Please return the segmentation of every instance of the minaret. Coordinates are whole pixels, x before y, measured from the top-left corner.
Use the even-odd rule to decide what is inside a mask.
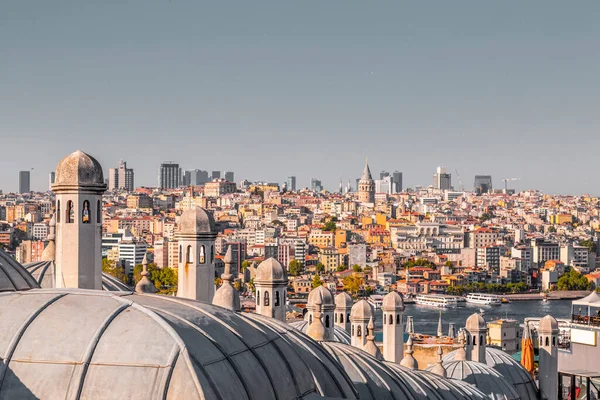
[[[373,319],[372,316],[368,323],[367,330],[367,342],[363,348],[363,350],[370,354],[378,360],[383,361],[384,359],[382,354],[380,350],[375,343],[374,328]]]
[[[467,337],[467,356],[468,360],[478,362],[485,364],[486,362],[486,346],[487,326],[485,321],[481,315],[477,313],[474,313],[467,319],[465,328]]]
[[[286,293],[288,282],[287,274],[279,261],[273,258],[269,258],[259,264],[254,281],[256,289],[256,313],[263,315],[285,322],[286,318]]]
[[[80,288],[101,290],[102,262],[101,249],[102,227],[102,195],[106,190],[102,168],[98,161],[89,155],[80,151],[76,151],[59,162],[56,171],[56,178],[52,189],[56,195],[56,288]]]
[[[439,318],[437,330],[437,337],[439,338],[443,336],[442,316],[441,310],[440,310],[439,314]]]
[[[374,313],[371,305],[365,300],[360,300],[351,308],[351,345],[360,349],[363,349],[367,341],[367,325]]]
[[[557,320],[548,314],[540,320],[538,331],[539,349],[539,383],[541,399],[558,399],[558,350],[557,345],[559,329]]]
[[[367,159],[363,173],[358,185],[359,189],[359,193],[358,198],[360,203],[375,203],[375,183],[372,177],[368,164],[368,160]]]
[[[213,299],[213,304],[234,311],[240,311],[241,309],[239,294],[237,290],[231,284],[233,276],[231,273],[231,268],[233,261],[232,249],[229,245],[226,254],[223,260],[225,265],[224,272],[221,276],[222,282],[221,287],[217,290]]]
[[[403,325],[403,313],[405,309],[402,296],[398,293],[393,291],[384,296],[382,305],[383,317],[383,355],[385,360],[390,362],[399,363],[403,357],[404,344],[403,339],[404,332]]]
[[[346,292],[341,292],[335,296],[335,308],[334,315],[335,325],[343,329],[350,334],[351,330],[350,315],[351,309],[354,303],[350,295]]]
[[[334,336],[334,314],[335,306],[333,294],[325,286],[321,285],[310,291],[307,301],[307,312],[305,318],[308,319],[309,323],[312,321],[317,301],[321,304],[321,314],[325,331],[324,340],[333,340]]]
[[[149,273],[147,267],[148,266],[147,253],[143,257],[142,265],[143,269],[141,275],[142,276],[140,280],[137,284],[135,288],[136,293],[140,294],[144,293],[148,293],[152,294],[157,292],[156,288],[152,281],[148,277]]]
[[[412,316],[407,316],[406,333],[408,333],[411,335],[415,333],[414,326],[414,317]]]
[[[401,360],[400,365],[401,365],[412,370],[417,370],[418,368],[418,363],[416,359],[414,358],[413,353],[414,353],[413,346],[413,342],[412,335],[410,335],[406,345],[406,349],[404,358]]]
[[[179,246],[178,275],[178,289],[177,296],[190,299],[211,303],[214,295],[214,281],[215,275],[214,256],[215,252],[214,247],[217,234],[213,217],[210,213],[200,207],[193,206],[184,211],[180,218],[176,236]]]

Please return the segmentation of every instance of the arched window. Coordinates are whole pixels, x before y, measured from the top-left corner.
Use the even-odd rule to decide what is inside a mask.
[[[260,306],[260,291],[257,291],[256,300],[257,306]]]
[[[552,341],[552,345],[555,346],[556,346],[556,337],[553,336]]]
[[[268,291],[265,291],[264,296],[264,306],[269,306],[270,302],[269,293]]]
[[[67,207],[65,211],[65,215],[66,223],[73,223],[74,219],[74,213],[73,202],[69,200],[67,203]]]
[[[482,345],[485,343],[482,335],[480,335],[480,337],[479,344]]]
[[[214,261],[214,246],[211,245],[211,255],[210,262],[213,263]]]
[[[335,323],[338,323],[338,314],[336,313],[334,317]]]
[[[274,304],[275,306],[279,306],[280,304],[280,295],[279,291],[275,291],[275,297]]]
[[[473,339],[473,345],[476,345],[477,343],[476,338],[478,338],[474,335],[472,339]]]
[[[343,323],[344,321],[344,314],[342,314],[344,313],[340,314],[340,323]]]
[[[186,257],[185,261],[186,263],[190,263],[192,262],[191,257],[192,246],[188,244],[186,252]]]
[[[346,321],[350,322],[351,318],[350,320],[350,313],[348,313],[347,316]]]
[[[393,325],[394,321],[393,316],[391,313],[389,316],[389,324],[392,325]]]
[[[330,327],[330,319],[329,315],[326,315],[325,318],[325,327],[328,328]]]
[[[102,223],[102,205],[100,200],[98,200],[97,203],[97,223],[100,224]]]
[[[357,328],[357,335],[358,337],[362,337],[361,331],[361,327],[360,324]]]
[[[88,200],[83,201],[82,212],[82,223],[85,224],[90,224],[91,222],[90,204]]]
[[[200,250],[198,258],[198,263],[200,264],[204,264],[205,262],[205,247],[206,246],[202,245],[200,246]]]
[[[59,223],[60,223],[61,219],[61,215],[60,200],[57,200],[56,207],[56,222]]]
[[[467,345],[468,345],[472,344],[470,342],[470,336],[467,336]]]
[[[355,328],[353,324],[351,330],[352,330],[351,335],[354,336],[355,332]]]
[[[382,320],[383,318],[383,324],[386,325],[387,323],[387,318],[385,314],[384,313]]]
[[[545,346],[549,346],[549,338],[550,337],[546,336],[545,341]]]

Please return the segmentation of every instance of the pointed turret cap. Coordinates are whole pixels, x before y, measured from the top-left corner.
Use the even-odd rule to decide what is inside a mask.
[[[316,341],[323,341],[325,337],[325,328],[321,320],[321,312],[322,304],[320,299],[317,299],[315,303],[316,310],[313,314],[313,320],[306,330],[306,334]]]
[[[383,361],[383,357],[381,351],[375,343],[374,329],[373,318],[371,317],[368,324],[367,329],[368,330],[367,341],[363,348],[363,350],[370,354],[379,360]]]
[[[372,177],[368,163],[368,159],[367,159],[361,179],[362,180],[372,180]]]
[[[148,265],[147,252],[144,256],[142,263],[143,269],[141,275],[143,276],[137,284],[135,288],[136,293],[156,293],[157,290],[152,281],[148,277],[149,274],[147,268]]]
[[[416,359],[414,358],[413,353],[414,353],[413,348],[413,343],[412,336],[409,336],[409,338],[406,345],[407,347],[404,358],[401,360],[400,365],[401,365],[407,368],[414,370],[418,369],[418,363]]]
[[[447,372],[442,363],[442,357],[443,353],[440,345],[437,350],[438,360],[435,365],[430,371],[444,378],[447,378]]]
[[[437,332],[437,336],[442,338],[443,334],[442,318],[442,314],[440,310],[439,317]]]
[[[215,305],[235,311],[241,311],[241,306],[238,291],[231,285],[232,278],[231,269],[231,265],[233,261],[232,247],[228,245],[228,249],[224,258],[225,268],[224,272],[221,276],[222,280],[222,286],[216,291],[212,302]]]

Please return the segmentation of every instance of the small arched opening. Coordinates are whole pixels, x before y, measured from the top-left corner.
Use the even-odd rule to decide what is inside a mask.
[[[61,222],[61,213],[60,200],[57,200],[56,207],[56,222],[59,223]]]
[[[257,306],[261,306],[260,305],[261,294],[260,291],[257,291],[256,300]]]
[[[330,327],[330,317],[331,316],[327,315],[325,317],[325,327],[328,328]]]
[[[88,200],[83,201],[82,210],[82,223],[85,224],[90,224],[91,222],[90,204]]]
[[[269,292],[267,291],[265,291],[264,296],[264,306],[269,306],[270,304],[270,299]]]
[[[73,223],[74,221],[74,211],[73,202],[69,200],[67,203],[67,207],[65,211],[65,215],[66,223]]]

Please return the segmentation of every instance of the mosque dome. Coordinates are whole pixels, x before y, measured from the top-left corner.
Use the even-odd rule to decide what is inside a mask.
[[[485,321],[483,317],[478,313],[473,313],[466,321],[466,325],[465,327],[467,331],[487,330],[487,326]]]
[[[57,188],[77,186],[82,187],[93,187],[105,190],[106,186],[104,180],[103,171],[99,162],[91,156],[79,150],[60,160],[56,168],[55,182],[53,186],[53,190]]]
[[[184,210],[180,217],[178,225],[178,232],[184,234],[208,234],[215,233],[215,223],[212,214],[200,207],[196,206]]]
[[[473,385],[486,394],[493,400],[519,400],[520,398],[513,385],[506,380],[499,372],[485,364],[473,361],[459,360],[452,360],[454,361],[444,362],[443,365],[447,372],[448,378],[464,381]],[[432,367],[427,368],[428,372]]]
[[[307,303],[307,307],[314,307],[318,300],[322,304],[323,308],[331,308],[335,307],[334,298],[330,290],[321,285],[311,290],[308,296]]]
[[[392,291],[384,296],[382,306],[383,311],[394,311],[396,310],[403,311],[405,308],[402,296],[396,291]]]
[[[333,341],[338,342],[345,344],[351,344],[351,338],[349,333],[344,329],[338,326],[334,326],[334,332]],[[289,325],[298,330],[306,334],[307,329],[309,325],[309,322],[305,320],[297,321],[289,323]]]
[[[550,315],[546,315],[545,317],[541,318],[539,323],[538,332],[549,332],[554,331],[559,329],[558,323],[556,319]]]
[[[287,276],[283,267],[280,262],[275,259],[271,257],[264,261],[260,263],[257,269],[255,278],[255,282],[262,282],[283,281],[287,281]]]
[[[492,368],[501,374],[508,382],[512,384],[522,400],[538,399],[537,387],[531,376],[522,365],[505,352],[500,349],[486,347],[486,365]],[[459,349],[446,354],[443,359],[444,364],[454,361],[454,357]]]
[[[355,319],[366,320],[368,321],[373,315],[373,309],[371,305],[365,300],[360,300],[352,306],[351,311],[351,320]]]
[[[7,291],[19,291],[39,288],[39,285],[36,281],[20,264],[1,249],[0,250],[0,292]]]
[[[325,350],[305,335],[272,319],[257,315],[241,314],[200,302],[164,296],[82,290],[40,289],[3,294],[0,298],[0,317],[3,327],[0,337],[0,353],[10,355],[4,361],[6,372],[0,391],[1,398],[66,398],[76,392],[80,398],[105,398],[148,399],[157,397],[195,399],[310,399],[320,396],[335,398],[357,398],[357,393],[349,377]],[[70,340],[64,340],[67,331]]]
[[[354,302],[351,296],[346,292],[342,292],[338,294],[334,298],[336,309],[345,308],[349,308],[351,309],[354,303]]]
[[[56,265],[54,261],[41,261],[25,264],[24,267],[26,271],[33,277],[42,288],[56,288]],[[109,291],[118,291],[131,292],[135,290],[118,279],[111,275],[103,272],[102,275],[102,290]]]

